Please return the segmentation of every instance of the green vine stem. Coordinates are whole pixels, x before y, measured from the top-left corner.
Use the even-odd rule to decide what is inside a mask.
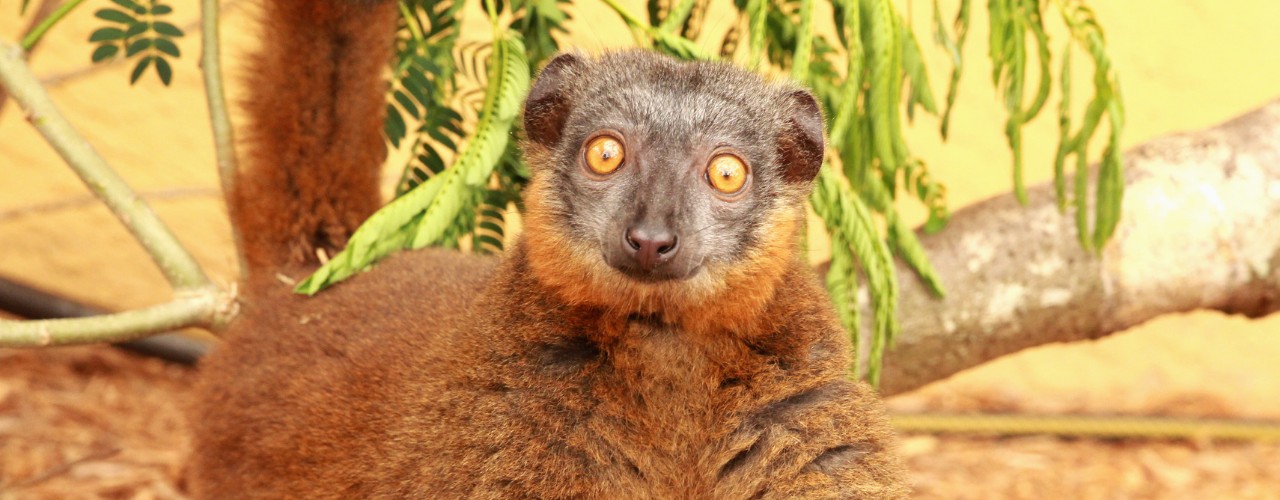
[[[24,321],[0,320],[0,347],[36,347],[107,342],[118,342],[136,339],[166,331],[195,326],[216,330],[225,325],[234,314],[235,303],[232,296],[213,286],[178,292],[177,296],[170,302],[147,308],[103,315],[79,318]]]
[[[219,0],[202,0],[202,46],[201,65],[206,91],[206,95],[215,144],[216,158],[223,196],[229,206],[233,195],[238,171],[232,126],[228,115],[220,61]],[[238,226],[232,224],[232,232],[242,278],[247,268],[241,249],[241,237]]]
[[[84,1],[82,0],[70,0],[61,5],[42,21],[29,33],[21,41],[21,46],[24,51],[29,50],[36,45],[46,32],[62,19],[76,7]]]
[[[201,268],[144,201],[134,193],[75,129],[58,110],[24,60],[24,52],[19,46],[0,41],[0,82],[28,113],[28,119],[81,178],[94,194],[102,200],[140,242],[172,285],[179,290],[207,287],[211,282]]]
[[[694,0],[681,0],[673,5],[670,10],[659,26],[659,30],[669,33],[677,33],[680,28],[685,24],[691,13],[695,2]]]

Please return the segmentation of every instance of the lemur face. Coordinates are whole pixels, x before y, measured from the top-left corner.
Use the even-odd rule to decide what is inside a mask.
[[[757,76],[725,64],[685,62],[637,51],[608,54],[592,61],[573,54],[560,55],[541,73],[526,103],[526,153],[535,174],[538,208],[562,230],[564,243],[590,251],[614,273],[640,283],[680,282],[742,262],[778,228],[775,217],[796,217],[822,160],[822,116],[809,93],[766,82]]]
[[[564,148],[572,156],[562,159],[569,168],[557,172],[565,203],[576,215],[572,227],[575,237],[597,244],[604,260],[615,270],[639,281],[684,280],[700,272],[707,261],[731,261],[751,244],[759,220],[751,216],[773,197],[768,180],[756,181],[751,166],[761,160],[751,148],[751,138],[719,133],[700,133],[690,123],[677,124],[678,118],[665,119],[645,116],[635,110],[618,109],[615,103],[605,103],[602,115],[585,117],[574,125],[570,141],[578,146]],[[656,128],[658,122],[667,122],[671,129]]]

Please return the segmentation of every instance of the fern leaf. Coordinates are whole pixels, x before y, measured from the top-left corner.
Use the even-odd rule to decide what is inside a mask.
[[[765,50],[767,10],[765,0],[747,0],[745,11],[748,19],[748,31],[749,35],[748,52],[748,68],[759,68]]]
[[[521,100],[528,89],[530,78],[523,45],[513,31],[495,45],[491,58],[487,90],[480,121],[471,140],[460,154],[454,166],[443,175],[441,194],[435,197],[425,209],[424,217],[411,243],[411,247],[420,248],[439,240],[444,232],[444,224],[461,210],[466,200],[463,194],[481,187],[493,170],[506,147],[511,135],[511,127],[520,110]]]
[[[919,44],[913,32],[905,27],[900,18],[898,23],[902,26],[900,39],[903,69],[909,77],[911,82],[911,91],[907,107],[908,117],[912,116],[915,104],[918,104],[931,114],[937,115],[937,105],[931,87]]]
[[[669,31],[660,28],[656,28],[650,24],[641,22],[639,18],[623,7],[614,0],[605,0],[606,5],[613,9],[633,31],[640,31],[648,35],[652,40],[657,48],[663,52],[684,59],[707,60],[715,59],[715,55],[699,46],[694,42],[682,36],[673,30]]]
[[[346,248],[295,289],[299,293],[312,294],[370,266],[373,262],[400,248],[419,248],[456,235],[459,215],[467,207],[477,204],[477,195],[507,146],[515,119],[519,112],[522,98],[528,89],[530,78],[523,45],[515,32],[508,31],[497,41],[491,55],[489,84],[481,119],[474,134],[451,168],[421,184],[376,212],[352,235]]]
[[[865,26],[870,28],[863,32],[870,78],[869,87],[868,112],[871,118],[871,132],[873,139],[875,155],[880,159],[882,171],[887,172],[896,171],[892,134],[893,115],[898,111],[892,98],[895,76],[893,72],[893,55],[896,39],[894,32],[894,18],[890,0],[861,0]]]
[[[860,349],[861,309],[856,300],[856,293],[859,287],[858,271],[849,251],[850,245],[839,233],[833,233],[831,239],[831,257],[830,266],[825,277],[825,284],[831,300],[843,327],[850,334],[853,351],[853,363],[851,373],[854,378],[860,377],[862,372]]]
[[[821,169],[811,200],[813,208],[824,221],[829,233],[849,243],[848,247],[840,250],[852,253],[867,274],[874,310],[874,331],[871,338],[871,351],[869,355],[868,379],[873,385],[878,383],[885,348],[892,344],[899,328],[896,318],[898,287],[891,257],[885,241],[880,237],[866,205],[840,179],[833,169],[825,166]]]
[[[970,7],[970,0],[961,0],[959,10],[953,24],[955,34],[954,43],[947,43],[950,39],[946,34],[936,0],[934,0],[934,14],[935,30],[939,39],[943,40],[943,44],[951,55],[953,64],[953,70],[949,81],[945,107],[940,128],[940,133],[944,140],[948,137],[950,121],[955,100],[958,93],[958,84],[963,71],[963,58],[962,54],[968,31]]]
[[[1070,83],[1072,53],[1070,43],[1063,48],[1063,58],[1060,77],[1061,100],[1059,106],[1059,122],[1060,134],[1054,162],[1054,183],[1057,202],[1060,212],[1066,209],[1066,185],[1065,162],[1069,147],[1071,126],[1070,107],[1071,88]]]
[[[792,63],[792,79],[802,82],[807,81],[809,75],[813,42],[813,0],[800,0],[799,19],[797,30],[795,51]]]
[[[927,257],[916,234],[895,213],[889,222],[889,240],[895,249],[897,254],[913,269],[935,296],[945,298],[946,292],[936,271]]]
[[[674,0],[675,2],[671,9],[661,23],[658,28],[661,31],[669,33],[676,33],[685,23],[693,9],[696,0]]]
[[[862,92],[863,63],[864,55],[861,39],[861,19],[859,7],[855,0],[839,0],[833,6],[835,17],[841,21],[838,27],[839,38],[845,45],[847,55],[846,62],[846,75],[840,103],[830,121],[829,134],[834,146],[841,150],[852,149],[854,145],[846,143],[858,136],[849,137],[849,133],[858,117],[858,97]]]

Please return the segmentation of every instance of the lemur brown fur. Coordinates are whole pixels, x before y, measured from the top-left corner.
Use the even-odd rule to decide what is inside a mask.
[[[249,90],[244,106],[247,118],[244,164],[229,210],[243,237],[243,253],[250,273],[274,272],[283,268],[310,265],[317,261],[316,249],[332,252],[343,247],[353,230],[381,205],[377,172],[387,154],[382,135],[385,87],[383,72],[391,54],[397,12],[395,2],[346,0],[290,1],[267,0],[261,11],[263,45],[248,60],[245,83]]]
[[[272,275],[305,273],[310,249],[335,246],[368,211],[368,192],[337,193],[348,183],[374,182],[383,147],[356,128],[380,131],[383,83],[356,70],[378,74],[395,23],[387,2],[268,0],[265,12],[269,28],[253,89],[256,103],[276,102],[276,106],[248,108],[256,123],[303,123],[261,142],[284,150],[276,157],[257,149],[247,159],[247,172],[276,169],[284,174],[245,175],[233,212],[242,231],[282,231],[283,238],[245,240],[251,268],[240,317],[205,364],[191,417],[196,436],[188,483],[196,498],[795,498],[899,498],[906,495],[904,470],[892,451],[894,437],[873,391],[846,379],[850,344],[798,246],[805,197],[822,158],[821,117],[811,95],[722,65],[681,63],[642,52],[556,57],[538,78],[526,106],[524,151],[534,176],[526,195],[526,231],[500,262],[439,250],[402,253],[311,299],[293,294]],[[614,267],[582,229],[614,220],[586,207],[634,203],[651,215],[667,208],[722,222],[683,234],[689,274],[670,279],[637,278]],[[690,157],[696,170],[710,153],[689,130],[728,133],[726,143],[753,165],[751,190],[737,201],[707,197],[702,178],[682,174]],[[584,133],[606,126],[629,143],[628,163],[610,180],[584,179],[577,159]],[[280,44],[297,48],[289,63],[322,71],[265,70]],[[685,189],[660,199],[649,194],[662,182]],[[341,146],[316,137],[353,138]],[[297,220],[300,209],[325,216]],[[597,122],[615,114],[632,121]]]

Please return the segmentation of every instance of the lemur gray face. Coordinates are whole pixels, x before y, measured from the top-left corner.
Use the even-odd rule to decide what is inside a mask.
[[[531,90],[525,110],[526,149],[536,174],[550,185],[540,202],[567,232],[574,245],[595,246],[602,260],[618,272],[643,283],[690,279],[709,266],[735,263],[768,236],[771,218],[780,211],[796,211],[806,197],[823,158],[822,116],[811,94],[791,87],[767,83],[758,76],[726,64],[680,61],[640,51],[611,53],[593,60],[572,54],[561,55],[548,64]]]

